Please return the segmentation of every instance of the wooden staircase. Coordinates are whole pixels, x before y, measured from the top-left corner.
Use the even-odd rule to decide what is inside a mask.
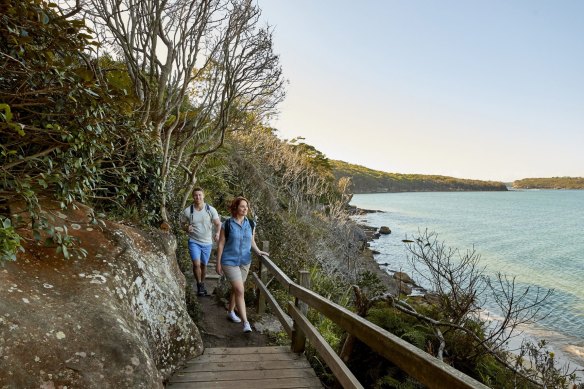
[[[207,348],[202,355],[188,362],[187,366],[176,373],[167,384],[167,388],[177,389],[190,388],[215,388],[238,389],[275,388],[323,388],[315,373],[303,355],[291,352],[289,347],[241,347],[239,348]]]
[[[205,348],[203,354],[187,362],[186,366],[175,373],[167,383],[165,387],[174,389],[195,388],[199,389],[216,388],[239,389],[274,388],[322,388],[322,385],[303,353],[293,353],[289,347],[269,346],[271,347],[227,347]],[[207,267],[206,284],[208,292],[212,293],[220,277],[216,272],[216,256],[212,255]],[[237,327],[238,334],[241,329]]]

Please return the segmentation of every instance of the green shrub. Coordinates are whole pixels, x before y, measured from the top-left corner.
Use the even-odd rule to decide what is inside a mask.
[[[361,273],[360,273],[357,284],[360,288],[363,293],[370,298],[374,297],[381,294],[385,292],[387,288],[383,283],[377,274],[367,270]]]
[[[0,262],[8,260],[16,261],[16,255],[18,251],[24,251],[23,247],[22,247],[20,242],[21,238],[20,237],[13,226],[10,219],[0,216]]]
[[[58,13],[56,4],[33,0],[6,0],[0,6],[0,50],[8,59],[0,69],[0,178],[3,186],[0,202],[25,201],[32,220],[36,222],[42,217],[38,199],[42,196],[60,201],[63,208],[77,200],[108,212],[123,211],[128,204],[136,206],[141,220],[152,220],[152,208],[148,202],[155,202],[158,192],[158,169],[160,157],[155,154],[156,147],[149,133],[150,129],[134,122],[129,112],[134,112],[132,91],[107,83],[123,68],[114,61],[96,57],[92,32],[81,19],[69,19]],[[70,247],[66,235],[53,234],[54,244],[66,257]],[[101,62],[107,65],[107,71],[100,67]]]
[[[401,338],[419,348],[424,350],[427,342],[428,335],[427,331],[424,331],[421,326],[418,326],[407,329],[401,336]]]
[[[412,389],[421,388],[421,385],[413,381],[408,379],[401,381],[397,379],[390,375],[386,375],[375,382],[372,388],[379,389]]]

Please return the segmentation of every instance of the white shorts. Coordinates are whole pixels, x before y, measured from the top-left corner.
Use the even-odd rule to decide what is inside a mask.
[[[227,280],[231,282],[236,281],[240,281],[244,282],[247,278],[249,271],[251,263],[250,264],[237,266],[222,266],[223,272]]]

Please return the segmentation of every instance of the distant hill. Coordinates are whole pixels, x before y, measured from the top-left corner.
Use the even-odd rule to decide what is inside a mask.
[[[584,189],[584,178],[580,177],[553,177],[551,178],[527,178],[519,180],[513,182],[513,188],[522,189]]]
[[[351,177],[353,185],[352,190],[353,193],[375,193],[398,192],[454,191],[506,191],[507,187],[504,183],[500,182],[460,179],[446,176],[430,175],[389,173],[371,169],[358,165],[354,165],[342,161],[332,160],[330,162],[336,179],[343,177]]]

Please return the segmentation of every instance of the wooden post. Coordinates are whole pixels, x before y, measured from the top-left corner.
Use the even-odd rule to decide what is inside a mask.
[[[292,334],[291,347],[292,351],[296,353],[302,353],[305,349],[306,339],[305,335],[294,320]],[[308,289],[310,288],[310,279],[309,272],[305,270],[300,270],[298,279],[300,285]],[[308,309],[308,305],[297,298],[295,300],[295,306],[299,308],[303,315],[306,316]]]
[[[265,313],[266,307],[266,299],[264,294],[258,289],[258,293],[257,310],[258,314],[262,314]],[[263,264],[261,258],[260,261],[259,274],[261,282],[266,285],[268,277],[267,272],[267,268]],[[262,251],[269,252],[269,241],[262,241]]]

